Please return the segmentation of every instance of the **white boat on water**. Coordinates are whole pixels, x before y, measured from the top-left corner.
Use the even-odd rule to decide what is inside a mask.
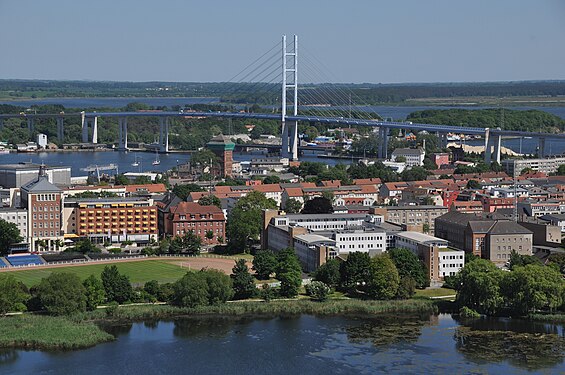
[[[158,153],[156,150],[156,157],[154,161],[153,160],[152,165],[160,165],[160,163],[161,163],[159,159]]]
[[[136,167],[138,167],[140,164],[138,160],[138,158],[139,157],[135,156],[135,160],[134,161],[131,165],[131,166]]]

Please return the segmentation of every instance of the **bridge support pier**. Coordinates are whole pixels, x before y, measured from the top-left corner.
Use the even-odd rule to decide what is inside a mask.
[[[501,158],[501,142],[502,136],[500,135],[495,135],[494,142],[494,161],[499,164],[500,164]]]
[[[290,154],[291,160],[296,161],[298,160],[298,125],[297,121],[294,121],[290,123],[290,138],[289,142],[290,150]]]
[[[281,153],[281,157],[284,158],[289,158],[289,125],[286,121],[282,121],[282,138]]]
[[[0,130],[1,132],[4,128],[4,119],[2,118],[0,118]]]
[[[97,137],[98,130],[97,121],[98,117],[96,115],[92,118],[87,118],[84,112],[81,113],[82,123],[82,143],[89,143],[89,127],[93,128],[92,129],[92,143],[98,143]]]
[[[159,120],[160,129],[159,140],[159,152],[166,153],[170,152],[169,151],[169,119],[168,117],[164,118],[160,117]],[[126,133],[127,135],[127,131],[126,129]]]
[[[122,117],[124,118],[118,118],[118,150],[122,151],[126,151],[128,150],[127,129],[127,117]]]
[[[27,120],[28,132],[31,133],[34,131],[35,125],[34,119],[30,117],[28,117]]]
[[[542,158],[546,156],[545,150],[546,142],[546,138],[544,137],[540,137],[538,142],[538,157]]]
[[[490,132],[489,128],[485,128],[485,136],[484,134],[485,141],[485,145],[484,160],[485,164],[490,165],[491,161],[491,157],[490,136]]]
[[[57,137],[59,141],[63,141],[64,137],[64,118],[62,117],[57,117],[56,122],[57,120]]]
[[[378,154],[378,158],[383,159],[387,159],[388,157],[388,140],[389,128],[385,127],[379,127],[379,137]]]

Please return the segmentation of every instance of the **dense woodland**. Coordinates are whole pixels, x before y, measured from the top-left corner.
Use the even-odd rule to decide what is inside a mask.
[[[258,88],[256,83],[235,83],[229,82],[209,83],[187,82],[125,82],[18,80],[0,80],[0,97],[10,98],[41,97],[201,97],[214,97],[235,103],[247,103],[274,104],[281,101],[277,83],[261,84],[261,93],[257,93]],[[565,81],[522,81],[517,82],[453,83],[399,84],[328,84],[303,84],[300,88],[314,94],[308,97],[326,98],[327,104],[338,105],[348,105],[347,95],[341,95],[345,92],[350,92],[354,103],[370,104],[401,103],[411,99],[433,98],[473,97],[558,96],[565,95]],[[321,104],[305,102],[302,104]]]

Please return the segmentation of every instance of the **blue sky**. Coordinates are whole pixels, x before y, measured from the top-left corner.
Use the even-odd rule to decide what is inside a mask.
[[[551,79],[565,79],[565,0],[559,0],[393,0],[386,1],[368,0],[300,0],[275,1],[269,0],[161,0],[84,0],[0,0],[0,78],[141,81],[226,81],[279,41],[282,34],[299,34],[300,47],[323,62],[331,74],[332,81],[374,83],[492,81]]]

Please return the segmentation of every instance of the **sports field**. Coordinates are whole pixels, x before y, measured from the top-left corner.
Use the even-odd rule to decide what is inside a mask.
[[[219,269],[229,274],[235,261],[228,258],[186,258],[184,259],[159,259],[128,261],[119,261],[110,263],[79,265],[48,268],[41,267],[30,269],[8,272],[29,287],[38,284],[42,278],[49,276],[52,272],[68,272],[77,274],[81,279],[85,279],[89,276],[93,274],[99,277],[105,266],[112,264],[116,265],[120,273],[127,275],[133,285],[142,285],[146,282],[152,280],[156,280],[160,283],[174,282],[180,278],[190,270],[198,270],[206,267],[215,269]]]

